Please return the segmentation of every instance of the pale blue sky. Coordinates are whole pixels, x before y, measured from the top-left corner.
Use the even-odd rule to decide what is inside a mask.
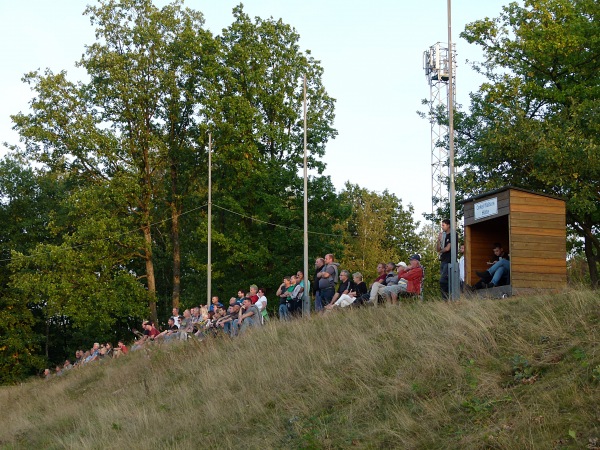
[[[328,144],[325,159],[327,170],[338,190],[349,180],[371,190],[382,191],[386,188],[402,199],[404,204],[413,203],[418,216],[431,210],[431,151],[429,123],[417,116],[416,111],[422,110],[421,99],[429,97],[429,89],[422,66],[422,53],[438,41],[447,42],[447,2],[443,0],[418,1],[394,0],[351,1],[345,0],[312,0],[294,1],[272,0],[245,0],[245,11],[251,16],[281,18],[299,31],[301,49],[310,49],[325,69],[324,82],[329,94],[337,99],[335,125],[340,135]],[[88,17],[81,14],[89,0],[1,0],[0,5],[0,53],[3,57],[0,72],[0,142],[18,143],[18,136],[11,129],[10,114],[27,110],[31,92],[20,80],[24,73],[37,69],[67,70],[70,79],[77,80],[84,76],[73,66],[84,51],[84,45],[92,43],[94,38]],[[452,30],[458,53],[457,102],[467,105],[469,92],[477,90],[482,81],[464,61],[481,59],[481,51],[458,37],[465,24],[486,17],[496,17],[508,0],[454,0],[452,7]],[[207,27],[215,34],[232,22],[231,9],[240,2],[232,0],[186,0],[185,5],[204,13]],[[156,0],[158,6],[168,2]]]

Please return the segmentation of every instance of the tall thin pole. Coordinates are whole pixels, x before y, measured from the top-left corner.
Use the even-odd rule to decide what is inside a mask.
[[[307,318],[310,314],[310,300],[308,286],[309,282],[308,265],[308,214],[307,191],[307,86],[306,75],[304,75],[303,91],[304,95],[304,280],[305,286],[303,298],[303,316]]]
[[[207,304],[209,307],[211,303],[212,285],[212,269],[211,265],[212,251],[212,134],[209,133],[208,165],[208,238],[207,273]]]
[[[449,66],[449,87],[448,91],[449,125],[449,167],[450,189],[449,195],[450,209],[451,254],[450,275],[450,280],[451,296],[452,300],[458,300],[460,297],[460,290],[458,274],[457,253],[456,213],[455,200],[456,202],[455,182],[454,153],[454,65],[451,22],[451,0],[447,0],[448,24],[448,44]]]

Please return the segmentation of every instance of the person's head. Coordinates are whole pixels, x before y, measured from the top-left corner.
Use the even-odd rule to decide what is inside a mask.
[[[240,310],[241,306],[240,302],[236,302],[235,304],[231,306],[231,310],[234,314],[238,312]]]
[[[121,348],[125,345],[124,344],[123,341],[118,341],[118,347]]]
[[[175,307],[172,310],[172,315],[176,317],[179,316],[179,308]]]
[[[383,262],[379,263],[378,263],[377,267],[377,271],[378,275],[383,275],[381,274],[385,273],[386,267],[385,263],[381,263]]]
[[[237,294],[239,299],[243,299],[246,295],[246,292],[244,290],[240,289]]]
[[[191,313],[189,309],[185,309],[183,314],[184,318],[189,318],[191,317]]]
[[[93,350],[98,350],[100,347],[99,342],[98,344],[97,342],[93,344]]]
[[[245,299],[244,297],[242,304],[244,308],[246,310],[252,306],[252,304],[251,299],[246,297]]]
[[[318,269],[322,268],[324,266],[325,262],[324,258],[320,258],[320,257],[315,260],[315,267]]]
[[[350,279],[350,274],[348,270],[342,270],[340,273],[340,279],[344,282],[345,282]]]
[[[211,300],[212,304],[215,305],[219,303],[219,299],[218,296],[213,296]]]
[[[289,287],[291,285],[292,281],[291,282],[291,277],[287,276],[285,278],[284,276],[283,282],[286,287]]]
[[[292,285],[296,284],[297,280],[295,275],[291,275],[290,278],[290,282]]]
[[[395,263],[392,262],[388,262],[386,265],[386,272],[389,273],[393,272],[395,269]]]
[[[260,297],[266,296],[266,289],[263,287],[262,287],[258,289],[258,291],[257,295]]]
[[[402,261],[397,264],[396,265],[396,269],[398,273],[404,272],[407,268],[408,267],[406,263]]]
[[[353,280],[357,285],[363,281],[363,277],[362,273],[358,272],[356,272],[352,274]]]
[[[67,366],[71,365],[71,363],[69,359],[66,359],[64,365]]]
[[[298,283],[299,282],[303,280],[304,275],[302,271],[298,271],[296,275],[296,279]]]
[[[420,264],[420,260],[421,258],[419,254],[415,254],[411,256],[409,260],[410,266],[412,268],[418,267]]]
[[[441,226],[442,230],[447,233],[448,232],[450,231],[450,220],[448,219],[444,219],[443,221],[442,219]]]
[[[257,295],[258,289],[257,285],[253,284],[249,286],[250,291],[250,295]]]
[[[499,243],[494,243],[493,247],[493,251],[496,257],[497,256],[501,256],[504,252],[504,250],[501,244]]]
[[[237,302],[237,299],[235,297],[231,297],[229,301],[229,305],[232,306]]]
[[[459,250],[460,253],[464,255],[465,251],[465,245],[463,244],[461,244]]]
[[[51,373],[50,369],[46,368],[44,371],[44,376],[49,376]]]
[[[175,322],[173,318],[169,318],[168,321],[168,327],[170,328],[174,326]]]
[[[326,264],[329,264],[333,263],[335,259],[333,254],[326,254],[324,260]]]

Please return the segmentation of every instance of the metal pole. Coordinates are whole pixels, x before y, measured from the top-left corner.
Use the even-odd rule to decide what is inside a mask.
[[[308,285],[309,285],[308,262],[308,214],[307,191],[307,86],[306,75],[304,75],[303,91],[304,95],[304,174],[304,282],[305,286],[303,298],[303,317],[310,317],[310,299]]]
[[[460,298],[460,290],[458,273],[457,254],[456,213],[455,203],[456,199],[455,186],[454,152],[454,68],[451,21],[451,0],[447,0],[448,22],[448,39],[449,73],[448,105],[449,113],[449,167],[450,189],[449,195],[450,207],[451,256],[450,275],[451,300],[457,300]]]
[[[211,253],[212,239],[212,166],[212,134],[209,133],[208,167],[208,242],[207,284],[207,304],[209,307],[211,303],[212,283]]]

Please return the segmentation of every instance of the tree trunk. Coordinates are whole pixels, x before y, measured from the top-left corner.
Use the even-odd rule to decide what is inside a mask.
[[[180,303],[181,281],[181,262],[180,245],[179,222],[179,210],[174,199],[171,204],[171,211],[172,221],[171,234],[173,249],[173,279],[172,302],[172,306],[178,308]]]
[[[147,285],[149,297],[149,306],[152,320],[156,325],[157,321],[156,289],[156,284],[153,264],[152,251],[152,240],[149,222],[143,228],[146,249],[145,250],[145,261],[147,281]]]

